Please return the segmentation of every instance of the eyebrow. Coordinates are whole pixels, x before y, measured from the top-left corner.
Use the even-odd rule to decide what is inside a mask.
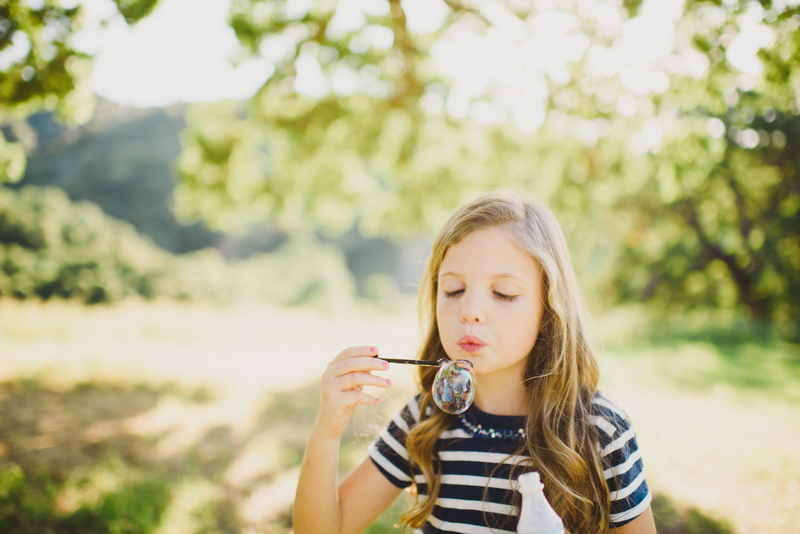
[[[510,278],[521,282],[525,282],[521,278],[513,274],[509,273],[502,273],[489,277],[494,280],[497,280],[505,278]],[[446,276],[460,277],[461,275],[458,273],[449,271],[439,274],[439,278]]]

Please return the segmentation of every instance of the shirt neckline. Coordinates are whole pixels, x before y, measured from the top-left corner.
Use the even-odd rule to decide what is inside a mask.
[[[492,428],[496,430],[516,430],[521,427],[524,427],[528,416],[506,415],[497,415],[488,413],[481,410],[473,404],[468,410],[468,417],[476,423],[485,428]]]

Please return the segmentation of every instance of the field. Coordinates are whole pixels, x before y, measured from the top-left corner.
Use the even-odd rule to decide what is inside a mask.
[[[340,349],[353,344],[376,344],[386,357],[412,357],[419,338],[413,303],[400,303],[392,309],[365,308],[343,314],[255,307],[220,308],[169,303],[128,302],[112,307],[85,307],[64,303],[37,304],[2,301],[0,305],[0,531],[24,533],[284,533],[291,530],[290,513],[299,464],[318,403],[317,380],[326,364]],[[637,313],[621,310],[597,321],[599,356],[603,372],[602,389],[626,409],[637,428],[659,528],[662,533],[800,533],[800,348],[790,344],[742,342],[716,337],[638,339]],[[344,473],[365,457],[367,445],[388,416],[414,391],[413,376],[403,365],[386,372],[395,384],[388,392],[372,391],[382,398],[378,408],[359,410],[344,440],[340,464]],[[403,496],[368,532],[390,532],[405,503]]]

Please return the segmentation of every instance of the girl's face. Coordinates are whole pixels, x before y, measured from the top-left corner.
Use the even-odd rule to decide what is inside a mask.
[[[529,254],[520,249],[502,228],[495,227],[470,233],[446,252],[439,273],[436,312],[440,338],[446,353],[452,360],[464,359],[472,361],[476,375],[507,375],[513,380],[522,379],[525,361],[537,338],[544,307],[543,285],[538,264]]]

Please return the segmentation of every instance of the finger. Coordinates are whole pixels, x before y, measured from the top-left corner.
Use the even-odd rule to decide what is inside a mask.
[[[345,391],[356,387],[371,386],[388,388],[391,384],[390,380],[367,373],[360,372],[350,373],[336,378],[330,383],[335,391]]]
[[[334,364],[343,360],[357,356],[368,356],[373,357],[377,355],[378,351],[377,347],[371,346],[355,346],[346,348],[342,351],[330,362]]]
[[[364,386],[388,387],[391,382],[384,378],[372,374],[368,371],[361,371],[345,372],[338,376],[329,369],[322,377],[322,389],[331,393],[345,391],[359,387],[363,389]]]
[[[354,406],[352,405],[361,404],[374,405],[378,403],[378,398],[359,391],[346,391],[338,393],[337,404],[343,407]]]
[[[360,357],[353,357],[328,365],[333,376],[342,376],[350,373],[359,372],[380,371],[388,369],[388,362],[372,357],[358,356]]]

